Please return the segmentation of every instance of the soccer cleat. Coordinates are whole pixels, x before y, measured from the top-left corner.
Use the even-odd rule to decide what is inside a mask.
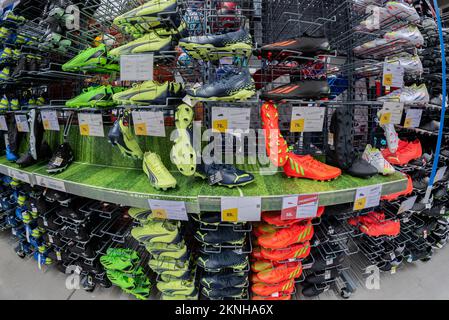
[[[196,290],[195,282],[193,281],[179,280],[170,280],[172,281],[168,282],[161,281],[157,283],[157,289],[164,294],[173,295],[178,295],[189,296],[193,294]]]
[[[160,222],[152,222],[140,227],[133,228],[131,231],[131,235],[138,241],[145,244],[162,243],[170,244],[179,242],[180,237],[179,230],[179,224],[166,221],[162,221]]]
[[[373,166],[365,160],[359,157],[357,157],[352,163],[350,167],[346,170],[347,173],[352,176],[362,178],[369,178],[378,174],[378,172],[377,168]]]
[[[393,166],[387,161],[379,150],[375,148],[368,144],[362,156],[363,159],[365,160],[377,169],[380,174],[385,175],[390,175],[395,173],[396,172]]]
[[[292,300],[292,296],[290,294],[282,295],[277,296],[276,294],[273,296],[268,297],[254,296],[250,299],[252,300],[256,300],[275,301],[287,301]]]
[[[287,280],[273,285],[269,285],[264,283],[257,283],[253,285],[252,284],[251,291],[255,294],[261,296],[270,296],[277,293],[280,294],[289,294],[293,293],[295,286],[294,280]]]
[[[208,231],[198,230],[194,235],[197,240],[202,243],[212,245],[220,245],[224,244],[239,245],[243,245],[245,241],[246,237],[246,232],[235,232],[233,228],[227,227],[219,227],[213,231]]]
[[[246,100],[255,95],[256,91],[254,82],[248,70],[245,70],[239,73],[235,71],[230,71],[218,81],[204,85],[200,88],[187,90],[188,96],[193,100],[218,101],[225,101],[229,102]]]
[[[129,122],[125,122],[124,116],[119,119],[115,122],[108,135],[109,142],[113,145],[118,147],[121,153],[126,157],[130,157],[136,159],[143,159],[143,153],[130,126]]]
[[[140,267],[132,273],[125,273],[121,271],[113,270],[107,270],[106,273],[109,280],[115,285],[122,289],[126,289],[131,290],[139,286],[150,286],[150,282],[148,278],[144,274],[142,267]]]
[[[309,256],[311,248],[310,242],[304,242],[306,243],[292,245],[286,248],[272,250],[270,249],[261,248],[261,256],[265,259],[272,261],[278,262],[290,260],[294,260],[303,259]]]
[[[136,264],[140,259],[136,251],[130,249],[114,248],[108,248],[106,254],[106,255],[101,256],[100,261],[104,268],[108,270],[115,270],[122,271],[126,273],[130,273],[130,272],[134,271]]]
[[[395,193],[387,195],[381,197],[381,200],[392,201],[393,201],[402,196],[406,196],[411,194],[412,193],[414,188],[412,179],[408,174],[407,176],[407,180],[408,180],[407,184],[407,188],[405,190]],[[427,188],[427,183],[426,186]]]
[[[391,153],[396,153],[396,152],[398,148],[399,138],[397,132],[396,132],[394,124],[390,123],[388,124],[381,124],[381,126],[385,133],[385,135],[387,142],[388,148]]]
[[[119,26],[126,25],[131,25],[134,23],[145,23],[149,29],[160,25],[161,16],[172,15],[176,14],[177,10],[177,0],[162,0],[156,1],[152,0],[119,16],[114,19],[114,24]]]
[[[399,65],[403,67],[406,74],[415,75],[421,75],[423,72],[423,65],[419,56],[417,55],[412,55],[408,53],[403,53],[401,54],[396,56],[390,57],[387,58],[387,63],[395,65]]]
[[[146,81],[122,92],[114,94],[113,99],[115,101],[119,104],[125,105],[129,104],[144,105],[167,105],[167,98],[181,98],[183,94],[183,86],[180,84],[172,82],[159,83],[155,81]]]
[[[267,101],[276,101],[294,99],[292,100],[303,99],[318,99],[327,97],[330,95],[331,91],[327,81],[325,80],[306,80],[302,81],[296,82],[281,86],[271,90],[263,92],[260,98]]]
[[[259,272],[255,276],[256,282],[260,282],[268,284],[276,284],[281,282],[295,279],[299,278],[302,274],[303,269],[301,262],[292,262],[284,264],[276,265],[272,265],[268,268]]]
[[[0,80],[6,81],[10,79],[11,77],[10,67],[4,67],[0,72]]]
[[[165,258],[169,258],[181,260],[185,261],[188,256],[188,252],[187,247],[184,242],[172,244],[157,242],[153,243],[150,243],[145,246],[148,252],[159,259]]]
[[[214,253],[210,254],[206,253],[201,253],[197,261],[197,265],[207,270],[213,270],[232,269],[240,271],[245,271],[248,267],[249,262],[247,254],[238,253],[240,252],[227,249],[223,249],[219,255]]]
[[[419,29],[415,26],[412,25],[404,27],[386,33],[383,38],[389,43],[391,41],[396,41],[405,42],[405,44],[415,45],[419,47],[424,45],[424,39]]]
[[[5,111],[9,109],[10,107],[10,103],[7,97],[4,95],[0,101],[0,110]]]
[[[254,235],[257,237],[259,237],[263,235],[275,233],[277,230],[278,229],[274,226],[266,223],[261,223],[257,225],[254,230]]]
[[[182,261],[174,259],[167,258],[161,259],[156,259],[153,257],[148,263],[149,267],[155,272],[159,274],[164,273],[168,276],[170,272],[176,273],[180,273],[184,274],[187,272],[191,271],[190,268],[190,261]]]
[[[107,56],[107,48],[103,43],[102,45],[95,47],[87,49],[81,52],[75,57],[63,65],[62,68],[63,71],[92,71],[96,72],[105,71],[115,72],[120,70],[119,64],[111,63]]]
[[[220,213],[213,213],[209,212],[211,213],[192,214],[192,218],[196,221],[204,225],[210,225],[217,226],[221,224],[222,222]]]
[[[107,86],[91,87],[84,89],[82,93],[78,96],[66,102],[66,106],[71,108],[94,107],[107,107],[114,106],[115,102],[112,100],[112,96],[116,93],[120,92],[124,90],[124,88],[118,87],[113,87],[109,85]]]
[[[19,100],[15,98],[13,98],[12,100],[11,98],[10,104],[10,108],[13,112],[14,111],[20,110],[20,107]]]
[[[396,165],[406,165],[411,161],[420,158],[422,155],[422,148],[420,140],[417,140],[410,142],[399,140],[398,149],[394,155],[387,149],[382,150],[382,154],[389,163]]]
[[[193,108],[185,104],[181,104],[177,109],[175,115],[175,122],[177,130],[177,136],[174,142],[174,145],[171,151],[171,159],[181,173],[186,176],[192,176],[195,174],[197,165],[197,155],[192,143],[193,133],[189,128],[190,128],[194,118],[194,113]]]
[[[290,152],[288,155],[288,160],[284,167],[284,173],[289,177],[310,179],[320,181],[330,180],[335,179],[341,175],[342,173],[341,169],[327,165],[315,159],[311,155],[301,156]]]
[[[231,273],[219,274],[209,273],[209,274],[202,276],[200,282],[202,286],[208,288],[208,289],[219,290],[227,288],[238,287],[236,288],[246,287],[248,283],[248,277],[243,273]]]
[[[429,93],[425,84],[418,86],[414,85],[409,87],[406,87],[396,90],[385,96],[380,97],[376,100],[383,102],[399,102],[407,104],[425,104],[429,103],[430,99]]]
[[[161,37],[157,32],[151,32],[137,39],[126,44],[111,50],[109,53],[109,57],[116,59],[123,55],[135,54],[150,53],[159,54],[159,52],[168,51],[172,51],[172,46],[173,40],[172,36]]]
[[[198,300],[198,291],[196,291],[192,293],[193,294],[188,296],[180,295],[173,295],[162,293],[161,298],[161,300],[167,300],[176,301],[180,300],[185,301],[194,300]]]
[[[204,287],[203,287],[201,291],[202,294],[206,297],[213,300],[229,299],[230,298],[238,299],[242,299],[247,295],[247,291],[246,288],[239,288],[234,287],[217,290]]]
[[[143,165],[143,169],[145,173],[148,177],[151,184],[154,188],[159,189],[166,190],[171,188],[175,188],[177,184],[176,180],[164,165],[159,155],[155,153],[148,152],[144,154]]]
[[[213,164],[209,165],[203,164],[198,166],[197,171],[195,175],[203,179],[208,179],[215,178],[218,180],[217,184],[221,186],[225,186],[230,188],[237,187],[241,187],[252,183],[255,179],[253,175],[242,170],[240,170],[231,165],[225,165]]]
[[[132,217],[132,218],[141,222],[142,223],[144,223],[148,221],[152,213],[150,209],[133,208],[129,208],[128,211],[128,215]]]
[[[267,223],[274,226],[279,227],[286,227],[294,224],[299,223],[304,221],[304,219],[296,219],[282,220],[281,212],[277,211],[273,211],[271,212],[262,212],[262,220]],[[320,217],[324,212],[324,207],[319,207],[318,209],[317,216]]]
[[[314,229],[312,223],[308,223],[303,225],[296,224],[284,229],[280,229],[274,233],[263,235],[258,238],[259,243],[261,247],[269,249],[280,249],[285,248],[293,244],[299,243],[303,243],[311,240],[314,234]]]
[[[239,54],[243,54],[248,57],[252,55],[252,39],[250,34],[246,30],[242,29],[234,32],[230,32],[218,35],[196,36],[180,39],[179,46],[187,52],[191,57],[195,59],[208,61],[209,60],[217,60],[225,56],[234,56]]]
[[[279,125],[279,116],[277,106],[271,103],[264,103],[261,108],[262,126],[264,130],[266,147],[266,151],[268,156],[273,164],[278,167],[281,167],[285,165],[288,159],[288,153],[289,149],[288,145],[286,141],[280,132]]]
[[[74,159],[74,157],[72,149],[68,143],[67,142],[62,144],[58,147],[47,165],[47,167],[46,171],[49,173],[58,173],[63,171],[71,164]]]
[[[280,61],[290,56],[295,56],[301,53],[307,55],[311,54],[316,55],[320,53],[326,53],[330,51],[330,43],[326,38],[304,37],[299,38],[286,40],[266,45],[261,48],[261,56],[271,61],[276,60]]]

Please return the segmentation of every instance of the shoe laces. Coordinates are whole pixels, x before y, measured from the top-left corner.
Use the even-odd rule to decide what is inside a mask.
[[[304,164],[311,168],[316,169],[323,169],[325,165],[325,164],[321,162],[310,156],[305,156],[303,159],[303,164]]]

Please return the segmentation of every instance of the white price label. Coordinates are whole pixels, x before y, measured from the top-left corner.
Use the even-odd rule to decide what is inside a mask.
[[[120,74],[121,81],[148,81],[153,80],[154,56],[153,54],[139,54],[137,55],[122,55],[120,59],[120,68],[121,76]]]
[[[386,87],[402,88],[404,85],[404,70],[403,66],[394,64],[384,63],[383,74],[383,85]]]
[[[376,185],[374,186],[364,187],[357,189],[354,204],[354,211],[363,210],[363,209],[375,207],[379,205],[382,192],[382,185]]]
[[[31,179],[29,174],[27,173],[16,170],[9,168],[8,171],[8,175],[11,177],[29,184],[31,184]]]
[[[3,116],[0,116],[0,131],[8,131],[8,129],[5,116],[1,115]]]
[[[166,137],[165,125],[164,120],[164,113],[161,111],[132,111],[133,120],[134,124],[135,134],[139,136],[147,136]]]
[[[434,182],[438,182],[441,181],[445,174],[447,170],[447,166],[439,168],[437,172],[435,177]]]
[[[385,102],[382,109],[380,110],[379,115],[379,120],[382,125],[385,124],[400,124],[401,122],[403,112],[404,108],[404,104],[403,103],[391,102]]]
[[[315,195],[304,195],[284,197],[282,206],[281,217],[282,220],[301,219],[315,218],[317,216],[318,212],[319,199],[318,195],[314,194]]]
[[[185,202],[179,201],[154,200],[149,199],[149,204],[152,211],[152,216],[156,218],[162,219],[175,220],[188,221],[187,211]]]
[[[416,202],[417,198],[417,196],[412,196],[414,197],[409,198],[401,203],[400,207],[398,211],[398,214],[401,214],[412,209]]]
[[[60,129],[57,112],[52,110],[48,110],[46,111],[41,111],[41,113],[44,129],[48,131],[60,131]]]
[[[17,129],[20,133],[21,132],[27,133],[31,131],[30,130],[28,120],[26,115],[15,115]]]
[[[56,180],[47,177],[41,176],[36,176],[36,181],[37,185],[59,191],[64,192],[66,192],[66,189],[64,181]]]
[[[78,113],[78,117],[80,132],[81,136],[87,136],[104,137],[104,131],[102,115],[101,114],[85,113]]]
[[[405,117],[404,127],[407,128],[416,128],[420,126],[423,110],[421,109],[408,109],[406,113],[406,119]]]
[[[325,113],[325,108],[319,107],[293,107],[292,110],[291,128],[291,132],[322,132],[323,128]]]
[[[212,107],[212,118],[213,130],[224,133],[228,130],[240,130],[245,131],[249,130],[250,124],[251,108],[232,108],[216,107]]]
[[[261,221],[261,197],[222,197],[221,200],[221,206],[222,222],[252,222]]]

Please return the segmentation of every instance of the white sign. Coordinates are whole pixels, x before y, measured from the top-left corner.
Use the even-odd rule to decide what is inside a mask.
[[[82,136],[89,136],[104,137],[104,131],[102,115],[101,114],[85,113],[80,113],[79,112],[78,117],[80,132]]]
[[[386,87],[402,88],[404,85],[404,70],[403,66],[394,64],[384,63],[383,74],[383,85]]]
[[[438,170],[435,177],[434,182],[436,182],[441,181],[445,174],[447,170],[447,166],[443,167],[442,167],[439,169]]]
[[[410,210],[411,209],[412,209],[416,202],[417,198],[417,196],[416,196],[409,198],[401,203],[401,205],[398,211],[398,214],[402,214],[402,213]]]
[[[152,216],[156,218],[162,219],[175,220],[188,221],[187,211],[185,202],[179,201],[175,201],[157,200],[149,199],[148,201],[152,212]]]
[[[27,133],[31,131],[30,130],[27,117],[26,115],[15,115],[17,129],[20,133],[21,132]]]
[[[404,123],[404,127],[407,128],[416,128],[420,126],[423,110],[421,109],[408,109],[406,114],[406,118]]]
[[[48,188],[63,192],[66,192],[66,189],[64,181],[56,180],[42,176],[36,176],[36,181],[37,185],[47,188]]]
[[[377,207],[380,202],[382,191],[382,185],[376,185],[374,186],[363,187],[357,189],[354,204],[354,211],[361,210],[368,208]]]
[[[400,124],[401,122],[403,112],[404,108],[404,104],[403,103],[391,102],[385,102],[382,109],[380,111],[379,118],[381,124]]]
[[[281,217],[282,220],[301,219],[316,218],[318,211],[319,199],[318,195],[305,195],[284,197],[282,206]]]
[[[41,111],[41,113],[44,129],[48,131],[60,131],[60,129],[57,112],[53,110],[48,110],[46,111]]]
[[[121,81],[146,81],[153,80],[154,56],[153,54],[140,54],[136,55],[121,55],[120,61]]]
[[[224,133],[228,130],[239,130],[247,131],[250,126],[250,122],[251,108],[234,108],[216,107],[212,107],[212,118],[213,130]]]
[[[8,169],[8,175],[11,177],[24,182],[31,184],[31,181],[30,176],[28,173],[22,172],[9,168]]]
[[[139,136],[149,136],[164,137],[166,136],[164,118],[164,113],[161,111],[132,111],[133,120],[134,124],[135,134]]]
[[[325,113],[325,108],[319,107],[293,107],[292,110],[291,128],[291,132],[322,132],[323,128]]]
[[[0,131],[8,131],[8,129],[6,121],[5,116],[1,115],[3,116],[0,116]]]
[[[261,197],[222,197],[221,200],[221,206],[222,222],[250,222],[261,221]]]

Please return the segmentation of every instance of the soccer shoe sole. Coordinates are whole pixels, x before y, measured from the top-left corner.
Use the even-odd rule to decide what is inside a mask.
[[[195,59],[200,60],[218,60],[223,57],[230,56],[243,55],[247,57],[250,57],[252,53],[252,46],[248,44],[242,43],[238,43],[234,44],[224,47],[216,47],[211,44],[204,45],[192,43],[180,42],[179,46],[187,51],[188,51],[188,55]]]
[[[175,141],[171,151],[171,157],[173,162],[177,167],[179,172],[185,176],[189,177],[194,175],[196,171],[197,163],[197,158],[195,150],[192,145],[190,137],[187,131],[182,129],[178,129],[178,137]]]
[[[223,97],[206,97],[208,98],[201,97],[197,97],[189,96],[190,99],[194,101],[196,100],[203,101],[219,101],[228,102],[239,101],[243,101],[247,100],[252,97],[256,94],[256,90],[252,90],[244,89],[232,95]]]

